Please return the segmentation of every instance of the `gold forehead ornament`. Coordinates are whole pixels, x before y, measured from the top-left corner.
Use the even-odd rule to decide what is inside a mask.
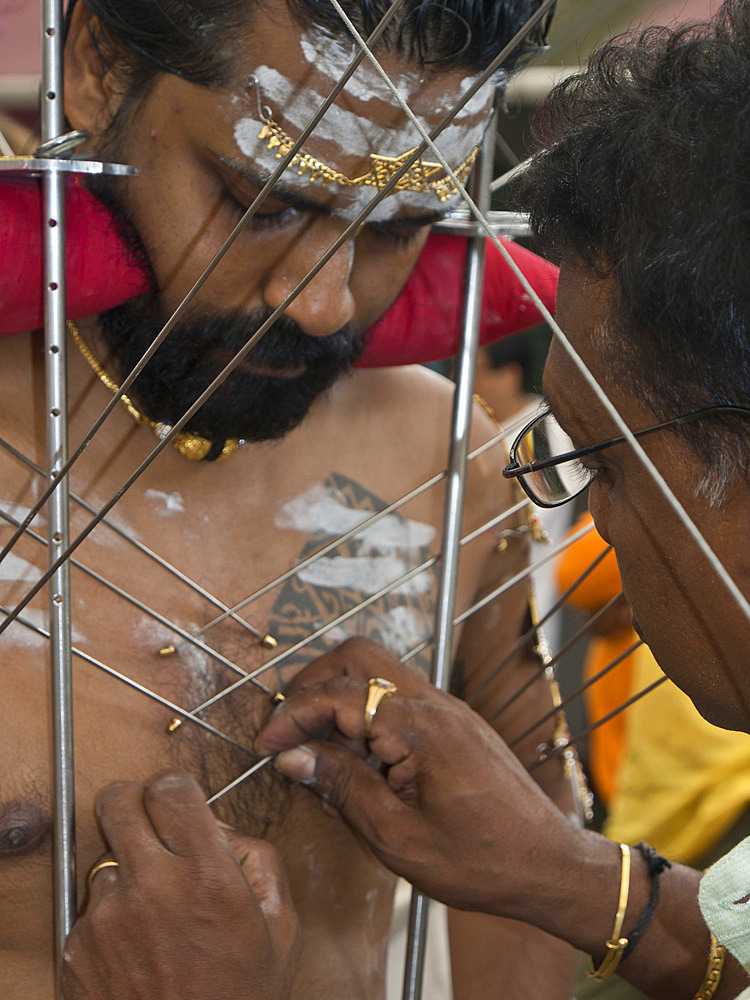
[[[413,147],[397,157],[389,157],[370,152],[371,168],[368,172],[357,177],[351,177],[327,165],[303,149],[294,154],[288,165],[297,169],[298,175],[309,174],[309,181],[327,186],[333,182],[345,187],[364,186],[383,188],[414,153],[417,147]],[[455,179],[446,174],[441,163],[424,160],[420,157],[408,168],[398,180],[388,195],[407,190],[418,193],[433,192],[442,204],[458,193],[455,180],[463,184],[466,180],[481,148],[478,144],[453,172]],[[259,81],[252,75],[247,82],[248,89],[255,86],[259,113],[263,123],[257,139],[265,142],[267,151],[275,151],[276,159],[282,159],[290,153],[295,142],[281,126],[273,120],[271,109],[266,105],[261,105]]]

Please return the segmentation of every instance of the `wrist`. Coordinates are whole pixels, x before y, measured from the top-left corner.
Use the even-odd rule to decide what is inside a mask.
[[[606,951],[605,941],[610,937],[618,905],[622,868],[622,855],[619,845],[596,833],[569,825],[564,835],[557,836],[540,864],[533,866],[539,877],[533,879],[533,892],[524,892],[524,898],[518,901],[518,912],[504,914],[530,922],[601,961]],[[641,902],[640,872],[631,872],[630,904],[625,919],[627,927],[633,907]]]

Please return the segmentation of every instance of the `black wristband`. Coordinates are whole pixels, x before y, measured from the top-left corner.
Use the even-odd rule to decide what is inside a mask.
[[[642,855],[648,866],[648,870],[651,881],[651,888],[649,900],[628,936],[628,942],[621,959],[625,960],[635,947],[646,930],[653,916],[660,892],[660,876],[665,869],[672,867],[670,862],[656,853],[653,847],[642,842],[633,847]]]

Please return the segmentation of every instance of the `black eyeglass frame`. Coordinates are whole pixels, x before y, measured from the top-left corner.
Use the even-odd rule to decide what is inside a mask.
[[[589,488],[589,482],[574,493],[562,500],[551,502],[541,500],[523,478],[530,473],[539,471],[600,452],[614,445],[626,443],[628,439],[622,436],[546,459],[520,465],[517,457],[518,447],[536,423],[551,414],[551,410],[547,408],[535,416],[519,433],[515,439],[509,453],[510,463],[501,471],[504,478],[515,478],[528,497],[537,505],[548,509],[564,505]],[[728,404],[719,404],[700,409],[632,433],[636,439],[660,430],[688,423],[694,420],[720,413],[750,416],[750,408]]]

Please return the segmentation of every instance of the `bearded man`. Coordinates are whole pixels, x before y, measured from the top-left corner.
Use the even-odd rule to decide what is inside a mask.
[[[349,373],[368,328],[392,302],[417,260],[431,224],[452,205],[455,188],[427,162],[335,253],[227,381],[120,501],[112,516],[79,547],[72,570],[79,870],[85,873],[108,846],[109,834],[96,826],[93,805],[97,792],[114,779],[127,779],[125,798],[167,766],[193,772],[207,796],[223,790],[257,758],[247,752],[277,693],[312,656],[348,635],[370,635],[403,657],[429,639],[436,594],[430,560],[439,541],[446,446],[436,427],[448,428],[452,387],[429,372],[411,369]],[[135,248],[152,270],[154,292],[72,327],[68,377],[71,441],[80,440],[276,167],[278,148],[298,135],[355,52],[330,7],[309,1],[111,3],[77,1],[69,10],[65,55],[66,111],[71,127],[88,131],[88,154],[137,165],[140,176],[95,189],[138,236]],[[93,508],[101,507],[187,408],[324,254],[373,194],[373,173],[415,147],[420,137],[372,68],[360,67],[287,172],[194,299],[182,320],[71,471],[72,490]],[[216,813],[244,833],[269,840],[281,855],[303,931],[303,946],[292,997],[317,997],[380,998],[393,879],[343,822],[269,768],[221,796]],[[46,1000],[54,991],[50,898],[50,775],[45,643],[37,630],[44,608],[37,598],[1,638],[14,711],[2,724],[3,776],[0,780],[0,886],[4,907],[0,976],[7,1000]],[[523,22],[530,3],[405,3],[376,53],[426,129],[432,129]],[[524,585],[470,617],[458,644],[456,685],[511,741],[551,708],[550,688],[525,644],[496,677],[493,673],[529,622]],[[567,997],[568,949],[514,921],[454,914],[456,997],[512,996]],[[8,449],[0,457],[4,512],[12,524],[39,496],[44,455],[41,339],[30,335],[4,339],[2,400]],[[525,566],[525,516],[504,520],[504,554],[498,553],[496,530],[483,531],[464,546],[458,590],[459,611]],[[517,499],[497,475],[505,457],[492,448],[470,463],[465,534],[480,528]],[[482,87],[440,139],[439,149],[462,177],[471,166],[494,93]],[[13,606],[45,563],[40,539],[27,532],[5,559],[3,604]],[[303,559],[433,478],[434,485],[314,561]],[[541,776],[564,811],[572,810],[571,786],[557,764]],[[548,721],[518,743],[519,758],[529,764],[554,727]],[[376,4],[345,5],[366,34],[380,15]],[[192,639],[224,607],[258,591],[253,602]],[[211,700],[198,714],[220,737],[175,714],[172,704],[192,710]],[[473,447],[496,434],[490,420],[476,414]],[[534,955],[521,982],[514,976],[519,950]],[[109,869],[96,876],[100,886],[116,882],[126,871]],[[87,523],[88,510],[74,505],[73,532]],[[428,670],[424,651],[409,658],[415,670]],[[257,681],[223,689],[261,667]]]

